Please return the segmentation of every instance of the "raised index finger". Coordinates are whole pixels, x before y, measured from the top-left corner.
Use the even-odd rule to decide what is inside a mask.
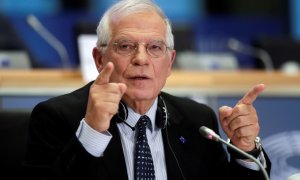
[[[248,91],[238,103],[239,104],[245,104],[249,105],[253,104],[253,103],[256,99],[259,94],[264,91],[265,87],[265,85],[263,84],[259,84],[255,86],[250,90]]]
[[[113,63],[112,62],[108,62],[105,66],[101,71],[95,81],[94,84],[100,85],[104,84],[109,83],[110,77],[113,71],[114,67]]]

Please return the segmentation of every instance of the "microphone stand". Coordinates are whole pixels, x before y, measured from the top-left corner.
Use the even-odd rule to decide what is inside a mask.
[[[230,148],[238,153],[242,154],[243,155],[249,159],[253,160],[260,168],[266,180],[269,180],[269,177],[265,169],[262,165],[256,158],[240,149],[237,147],[229,143],[224,140],[212,130],[204,126],[201,126],[199,129],[200,134],[207,138],[208,139],[223,143],[224,144],[228,146]]]
[[[233,145],[220,138],[219,141],[220,142],[227,145],[228,147],[237,152],[243,155],[249,159],[253,160],[260,168],[262,171],[264,175],[266,180],[270,180],[269,179],[267,172],[266,172],[264,167],[262,165],[256,158],[240,149]]]
[[[69,57],[66,49],[64,45],[55,37],[47,30],[37,18],[37,17],[33,15],[29,15],[27,18],[27,22],[40,36],[56,50],[61,59],[63,68],[70,68],[71,66],[69,61]]]
[[[243,53],[248,55],[253,56],[261,60],[265,67],[266,71],[271,72],[275,69],[274,68],[271,57],[267,51],[263,49],[254,47],[244,44],[236,39],[232,38],[230,38],[227,45],[228,45],[229,48],[234,51],[237,52]]]

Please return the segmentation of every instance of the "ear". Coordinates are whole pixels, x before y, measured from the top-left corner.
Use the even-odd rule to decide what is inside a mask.
[[[103,57],[102,53],[100,49],[96,47],[94,47],[93,50],[92,54],[94,59],[95,64],[98,71],[99,72],[102,70],[103,66],[103,61],[102,57]]]
[[[173,64],[175,60],[176,54],[176,50],[172,50],[172,52],[170,54],[170,60],[168,70],[168,77],[171,73]]]

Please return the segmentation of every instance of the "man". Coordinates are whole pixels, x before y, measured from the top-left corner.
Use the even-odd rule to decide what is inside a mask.
[[[173,40],[170,23],[158,7],[149,0],[124,0],[117,3],[108,10],[101,19],[97,29],[98,37],[97,45],[93,50],[93,55],[99,74],[95,81],[72,93],[51,99],[37,105],[32,112],[28,144],[28,153],[25,164],[28,174],[31,179],[109,179],[171,179],[265,179],[255,163],[237,156],[233,153],[230,163],[221,144],[207,140],[199,134],[199,127],[206,126],[218,132],[218,124],[214,111],[205,105],[197,103],[191,100],[173,96],[161,91],[171,71],[175,56]],[[235,107],[221,107],[219,115],[221,125],[233,144],[245,151],[253,152],[269,172],[271,166],[265,153],[255,148],[255,139],[259,132],[259,127],[257,115],[252,104],[259,93],[264,90],[264,85],[257,85],[245,95]],[[142,142],[143,150],[137,150]]]

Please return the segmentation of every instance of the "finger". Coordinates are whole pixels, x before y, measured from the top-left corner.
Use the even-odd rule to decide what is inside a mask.
[[[219,116],[221,120],[222,120],[227,117],[231,115],[232,111],[232,108],[228,106],[223,106],[219,108]]]
[[[94,84],[100,85],[104,84],[109,83],[110,77],[114,69],[114,67],[113,63],[109,62],[106,65],[101,71],[95,81]]]
[[[227,121],[226,119],[231,116],[233,109],[231,107],[225,106],[223,106],[219,108],[219,116],[220,120],[223,125],[227,126]]]
[[[259,126],[255,124],[256,125],[250,125],[241,127],[235,130],[235,134],[236,136],[241,138],[244,137],[254,137],[254,138],[258,135],[259,127]]]
[[[119,88],[120,91],[122,96],[125,92],[126,92],[127,88],[126,84],[122,83],[120,83],[118,84]]]
[[[265,87],[265,85],[263,84],[259,84],[255,86],[244,95],[244,97],[236,104],[245,104],[249,105],[253,104],[253,103],[256,99],[259,94],[264,91]]]
[[[229,130],[234,131],[240,128],[253,125],[257,123],[258,122],[254,121],[248,120],[250,119],[244,116],[240,116],[236,118],[231,120],[232,121],[228,122],[228,126]]]
[[[226,121],[229,123],[234,119],[240,116],[244,116],[248,115],[253,112],[256,110],[254,110],[252,105],[240,104],[238,105],[236,105],[232,110],[232,111],[231,115],[226,118]]]

